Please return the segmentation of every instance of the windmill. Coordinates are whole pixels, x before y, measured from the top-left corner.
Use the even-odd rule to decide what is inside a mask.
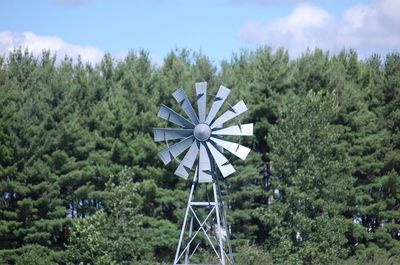
[[[223,136],[251,136],[253,132],[253,124],[238,124],[223,128],[223,124],[246,112],[247,108],[242,100],[230,107],[218,117],[216,116],[225,102],[231,90],[221,85],[216,95],[207,95],[207,82],[195,83],[198,116],[183,89],[176,90],[172,95],[188,117],[184,117],[167,106],[162,104],[157,116],[182,128],[153,128],[155,142],[165,141],[168,147],[158,154],[165,165],[176,159],[179,164],[174,174],[187,180],[198,160],[195,170],[178,244],[173,265],[192,264],[190,260],[199,248],[201,242],[206,243],[211,249],[219,263],[223,265],[234,264],[229,236],[230,231],[226,218],[226,213],[221,193],[221,187],[219,181],[235,172],[235,170],[223,153],[224,149],[244,160],[249,153],[250,149],[237,143],[226,140]],[[205,200],[196,194],[200,183],[212,183],[212,194],[213,200]],[[209,96],[215,98],[207,115],[207,100]],[[187,150],[181,161],[177,158]],[[202,235],[203,241],[198,242],[195,240]],[[169,141],[178,141],[174,144],[169,146]]]

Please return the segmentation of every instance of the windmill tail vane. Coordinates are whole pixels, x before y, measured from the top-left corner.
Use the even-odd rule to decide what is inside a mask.
[[[217,117],[219,112],[230,94],[231,90],[221,85],[207,114],[207,82],[195,83],[197,110],[197,114],[183,88],[176,90],[172,95],[187,116],[186,118],[166,105],[162,104],[158,113],[159,117],[179,127],[172,128],[153,128],[154,140],[158,142],[166,142],[168,147],[157,154],[166,166],[187,151],[179,162],[174,174],[187,180],[196,163],[194,176],[183,223],[179,242],[173,265],[188,263],[199,247],[200,242],[194,245],[196,236],[201,232],[204,240],[210,246],[217,258],[219,264],[234,264],[229,237],[229,229],[226,219],[226,214],[218,180],[216,167],[224,179],[236,171],[222,151],[226,150],[243,161],[250,152],[249,148],[237,143],[226,140],[223,136],[253,136],[253,123],[241,124],[224,127],[224,124],[232,120],[247,111],[247,105],[241,100]],[[214,202],[198,201],[197,191],[199,183],[212,183]],[[206,207],[210,212],[202,220],[199,208]],[[213,222],[216,218],[216,223],[214,229],[205,228],[208,222]],[[178,141],[172,145],[168,145],[169,141]],[[210,236],[210,230],[214,230],[214,236]],[[180,263],[184,259],[184,263]]]

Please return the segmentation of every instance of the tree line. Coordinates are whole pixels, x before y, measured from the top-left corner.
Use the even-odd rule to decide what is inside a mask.
[[[228,204],[228,220],[231,225],[234,254],[238,264],[400,264],[400,54],[374,55],[364,59],[359,59],[356,51],[346,49],[335,55],[318,49],[304,52],[299,58],[291,58],[286,50],[263,47],[256,50],[242,50],[218,66],[206,55],[183,49],[173,50],[165,57],[162,66],[154,66],[147,51],[131,52],[122,60],[116,60],[109,53],[96,65],[66,57],[58,58],[47,50],[38,58],[26,50],[16,49],[0,61],[0,264],[169,264],[173,259],[188,194],[190,183],[172,175],[177,164],[165,167],[156,155],[164,147],[153,142],[152,128],[167,126],[156,114],[161,103],[179,109],[171,94],[181,86],[194,101],[194,83],[206,81],[212,94],[221,84],[233,90],[228,100],[233,104],[239,99],[245,100],[249,110],[241,122],[254,122],[254,137],[243,138],[242,143],[253,150],[246,161],[234,160],[237,172],[224,182],[224,199]]]

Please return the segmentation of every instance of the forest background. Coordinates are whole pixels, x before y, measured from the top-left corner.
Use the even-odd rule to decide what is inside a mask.
[[[400,54],[373,55],[361,61],[354,50],[344,50],[334,55],[321,50],[306,51],[299,58],[290,58],[286,50],[264,47],[253,51],[242,50],[217,67],[206,55],[182,49],[170,51],[160,67],[153,65],[147,51],[131,52],[122,60],[115,60],[107,53],[101,62],[95,65],[66,57],[59,61],[50,51],[37,58],[27,51],[16,50],[0,61],[0,264],[168,264],[172,261],[186,204],[190,183],[173,175],[175,165],[165,167],[156,154],[164,147],[153,142],[152,128],[167,125],[156,116],[161,103],[177,108],[171,93],[182,86],[191,97],[195,81],[207,81],[211,92],[221,85],[231,88],[230,104],[242,98],[250,109],[240,122],[255,122],[255,135],[242,140],[243,144],[253,149],[247,161],[234,160],[237,172],[227,179],[225,200],[229,203],[228,218],[231,225],[234,253],[237,264],[400,264]]]

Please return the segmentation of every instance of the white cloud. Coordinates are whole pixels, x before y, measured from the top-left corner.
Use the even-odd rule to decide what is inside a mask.
[[[268,23],[250,22],[243,27],[239,33],[239,38],[245,41],[258,44],[266,44],[271,45],[274,47],[287,47],[292,53],[297,54],[301,53],[304,49],[308,47],[312,48],[316,46],[324,48],[330,48],[329,35],[334,35],[335,22],[333,17],[324,10],[309,4],[300,4],[289,16],[280,18]]]
[[[41,56],[44,50],[50,50],[52,54],[56,55],[58,61],[62,60],[67,55],[73,58],[75,62],[80,54],[82,62],[98,63],[103,59],[105,52],[92,45],[78,45],[65,42],[63,39],[53,36],[40,36],[30,32],[19,33],[6,31],[0,31],[0,55],[5,56],[14,50],[20,48],[24,50],[26,49],[35,56]],[[150,53],[149,56],[152,64],[157,67],[162,66],[163,62],[162,58],[158,55],[154,53]],[[118,61],[122,61],[128,54],[130,50],[122,50],[112,55]]]
[[[97,63],[103,58],[104,52],[94,46],[88,45],[79,45],[67,43],[59,37],[49,36],[40,36],[30,32],[19,33],[4,31],[0,33],[0,54],[5,55],[17,48],[27,49],[36,56],[42,55],[43,50],[50,50],[51,52],[56,54],[58,59],[63,59],[66,54],[75,59],[80,55],[83,62],[88,62]]]
[[[162,57],[157,54],[153,53],[151,53],[150,56],[150,60],[153,65],[157,67],[159,67],[163,66],[164,62],[162,58]]]
[[[338,30],[340,44],[343,44],[344,46],[359,47],[365,46],[375,48],[387,47],[393,49],[400,46],[400,21],[399,17],[400,11],[400,2],[396,0],[385,0],[383,1],[379,1],[369,5],[357,5],[350,8],[344,12]]]
[[[287,16],[278,18],[272,21],[266,22],[261,22],[253,21],[249,22],[242,27],[238,34],[240,40],[259,45],[270,45],[273,47],[286,47],[293,55],[297,56],[308,48],[313,48],[318,47],[324,49],[328,49],[335,52],[342,48],[354,48],[364,53],[399,50],[400,46],[400,1],[396,0],[380,0],[371,4],[365,5],[356,5],[344,11],[340,18],[336,18],[328,12],[312,4],[300,4]]]

